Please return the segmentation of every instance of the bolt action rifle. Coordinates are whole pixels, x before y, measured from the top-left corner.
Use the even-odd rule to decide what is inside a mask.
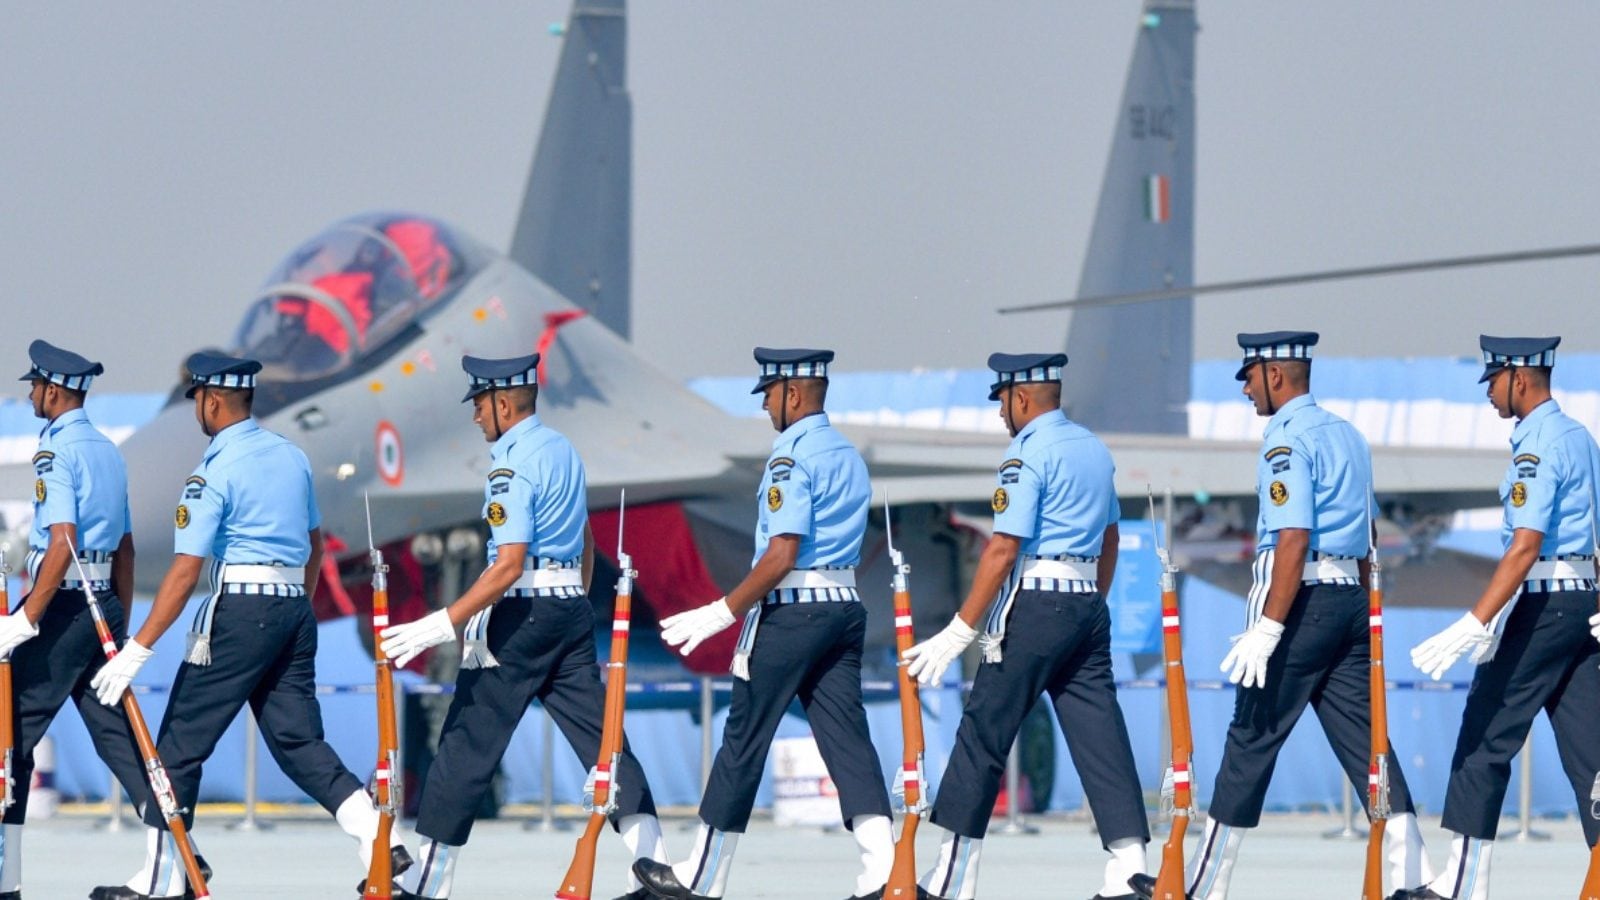
[[[909,676],[903,655],[913,644],[913,622],[908,580],[910,568],[892,542],[892,513],[886,496],[885,501],[885,527],[893,573],[893,601],[899,693],[903,736],[903,762],[897,781],[896,799],[902,801],[905,813],[889,878],[884,891],[885,900],[913,900],[918,894],[915,865],[915,836],[921,817],[928,810],[927,793],[924,778],[924,741],[922,711],[917,682]]]
[[[1370,553],[1369,622],[1371,664],[1369,680],[1371,732],[1371,749],[1368,786],[1368,807],[1370,823],[1362,895],[1364,900],[1383,900],[1383,837],[1387,819],[1390,814],[1390,788],[1388,767],[1389,741],[1387,722],[1382,608],[1383,594],[1381,566],[1375,540]]]
[[[554,896],[560,900],[590,900],[597,842],[608,817],[617,811],[618,788],[616,780],[625,740],[624,721],[628,650],[633,582],[638,573],[632,568],[631,556],[623,551],[623,522],[625,514],[625,490],[619,508],[618,537],[616,560],[620,571],[616,589],[600,748],[596,766],[591,771],[592,791],[586,791],[584,805],[591,813],[586,828],[578,839],[571,863]]]
[[[403,797],[402,771],[399,764],[398,726],[392,668],[384,651],[381,633],[389,625],[387,575],[388,567],[373,538],[370,510],[370,498],[365,498],[373,592],[371,624],[373,636],[378,732],[378,757],[373,777],[372,792],[379,817],[377,834],[373,842],[369,867],[363,890],[363,897],[389,899],[393,896],[393,863],[390,847],[393,828]]]
[[[1147,493],[1150,519],[1157,557],[1162,567],[1161,594],[1163,645],[1166,673],[1166,693],[1170,725],[1171,757],[1169,772],[1172,788],[1172,818],[1169,836],[1162,850],[1161,862],[1151,900],[1186,900],[1184,880],[1184,841],[1190,819],[1194,812],[1191,783],[1191,761],[1193,745],[1181,636],[1181,625],[1176,584],[1178,569],[1172,560],[1169,548],[1162,544],[1162,529],[1156,521],[1153,494]],[[1170,505],[1166,525],[1170,528]]]
[[[0,814],[9,809],[15,802],[13,787],[13,764],[15,744],[14,728],[13,689],[10,657],[8,653],[4,658],[0,658]],[[10,567],[5,557],[9,550],[9,544],[0,544],[0,616],[9,615],[9,596],[8,591]]]
[[[205,900],[211,896],[183,818],[184,809],[180,808],[168,776],[130,686],[122,695],[122,705],[145,766],[147,779],[160,813],[173,837],[186,872],[189,887],[196,900]],[[95,594],[89,577],[78,557],[78,551],[69,538],[69,548],[80,579],[98,638],[108,663],[118,655],[118,649]]]

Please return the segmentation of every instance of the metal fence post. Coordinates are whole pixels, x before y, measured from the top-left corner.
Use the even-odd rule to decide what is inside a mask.
[[[702,795],[708,785],[713,760],[712,721],[714,714],[714,704],[713,683],[711,677],[702,675],[700,679],[700,742],[701,746],[700,763],[700,784]]]
[[[1007,811],[1005,824],[999,829],[999,833],[1008,835],[1027,834],[1038,834],[1038,828],[1023,821],[1020,811],[1020,760],[1019,741],[1014,739],[1008,755],[1006,770]]]
[[[108,788],[107,799],[109,811],[107,820],[99,824],[107,833],[118,833],[123,831],[127,825],[125,815],[125,802],[122,788],[115,774],[108,771]]]
[[[1532,732],[1530,731],[1520,752],[1519,767],[1519,782],[1518,821],[1519,827],[1504,838],[1520,842],[1548,841],[1552,838],[1549,833],[1533,830],[1532,825],[1532,763],[1533,747]]]
[[[1326,839],[1349,840],[1365,840],[1369,833],[1356,825],[1355,816],[1354,789],[1341,778],[1341,827],[1324,833],[1322,837]]]
[[[245,724],[244,818],[228,827],[232,830],[245,831],[257,831],[270,830],[273,826],[269,823],[259,820],[257,815],[258,793],[258,770],[259,766],[258,751],[258,727],[251,710],[247,706],[243,716]]]
[[[539,819],[526,823],[525,828],[543,833],[549,833],[566,830],[566,823],[557,821],[554,814],[553,760],[554,752],[554,723],[547,709],[541,704],[540,708],[543,717],[542,728],[542,746],[541,779],[542,783],[541,810]]]

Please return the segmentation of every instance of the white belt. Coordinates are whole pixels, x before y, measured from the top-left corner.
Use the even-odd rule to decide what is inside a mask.
[[[1350,579],[1359,580],[1359,559],[1350,559],[1323,558],[1307,561],[1303,569],[1302,582],[1314,582],[1333,581],[1341,579]]]
[[[573,587],[583,588],[582,570],[578,568],[550,569],[541,568],[537,569],[524,570],[520,577],[507,590]]]
[[[1098,575],[1098,562],[1070,560],[1030,559],[1024,562],[1020,574],[1022,578],[1031,578],[1086,581],[1097,583]]]
[[[855,569],[801,569],[791,571],[776,585],[775,590],[792,589],[852,589],[856,587]]]
[[[1560,559],[1538,560],[1531,567],[1524,581],[1569,580],[1596,580],[1596,573],[1593,561],[1587,560],[1572,561]],[[1581,569],[1575,562],[1584,565]]]
[[[293,567],[258,564],[224,564],[218,582],[223,584],[305,585],[305,567]]]
[[[100,582],[109,581],[111,577],[111,564],[102,562],[90,563],[84,561],[81,565],[82,575],[79,574],[79,569],[75,566],[69,568],[64,579],[64,583],[81,584],[85,576],[89,582]]]

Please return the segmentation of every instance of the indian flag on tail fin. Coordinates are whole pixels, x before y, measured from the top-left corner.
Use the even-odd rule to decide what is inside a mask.
[[[1171,217],[1170,179],[1166,176],[1154,174],[1146,177],[1144,185],[1144,207],[1147,220],[1156,223],[1166,223]]]

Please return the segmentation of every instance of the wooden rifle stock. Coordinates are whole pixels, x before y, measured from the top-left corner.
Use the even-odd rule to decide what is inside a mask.
[[[1151,900],[1186,900],[1184,842],[1193,807],[1191,776],[1193,745],[1182,645],[1181,624],[1176,584],[1178,569],[1171,559],[1169,550],[1163,546],[1151,495],[1150,516],[1157,555],[1162,567],[1161,584],[1162,629],[1171,748],[1171,773],[1173,785],[1173,806],[1170,832],[1162,851],[1161,861]]]
[[[379,549],[371,545],[370,514],[369,508],[369,554],[373,571],[372,582],[373,597],[371,623],[373,635],[378,732],[378,757],[373,779],[374,802],[379,814],[378,830],[372,846],[369,867],[363,890],[363,897],[389,899],[393,897],[393,862],[390,849],[393,826],[403,798],[402,775],[399,766],[398,722],[394,691],[393,672],[383,648],[381,633],[389,624],[387,578],[388,568]]]
[[[10,657],[8,653],[4,658],[0,658],[0,814],[15,804],[13,777],[13,767],[15,743],[13,702],[14,698]],[[0,545],[0,618],[10,614],[8,593],[10,569],[5,557],[10,545]]]
[[[1580,895],[1580,900],[1600,900],[1600,844],[1591,849],[1589,864]],[[1597,776],[1591,791],[1591,804],[1590,815],[1596,818],[1600,818],[1600,776]]]
[[[122,704],[146,770],[146,776],[155,802],[172,835],[186,872],[189,887],[196,900],[205,900],[211,896],[183,819],[184,810],[180,808],[166,771],[130,686],[123,694]],[[69,543],[96,632],[107,661],[113,660],[118,654],[117,646],[75,547]]]
[[[555,896],[559,900],[589,900],[591,895],[597,843],[608,817],[617,810],[615,779],[625,741],[624,720],[632,588],[637,572],[632,568],[631,557],[622,550],[622,512],[619,511],[619,528],[617,562],[620,572],[616,589],[599,758],[593,772],[593,792],[585,801],[592,812],[584,831],[578,838],[572,860]]]
[[[924,779],[924,739],[922,713],[917,682],[909,676],[903,655],[914,643],[911,601],[908,584],[909,566],[904,561],[902,552],[893,548],[891,514],[886,501],[885,527],[889,538],[889,551],[893,568],[893,605],[897,656],[898,684],[903,736],[903,755],[901,779],[905,809],[901,833],[897,841],[890,875],[884,890],[885,900],[913,900],[918,894],[915,856],[915,836],[921,817],[928,807]]]
[[[1370,693],[1371,747],[1368,790],[1368,805],[1370,824],[1362,892],[1363,900],[1383,900],[1383,844],[1386,821],[1390,813],[1388,764],[1389,746],[1386,705],[1386,684],[1382,616],[1383,591],[1380,566],[1375,545],[1371,553],[1369,601],[1370,665],[1369,688]]]

